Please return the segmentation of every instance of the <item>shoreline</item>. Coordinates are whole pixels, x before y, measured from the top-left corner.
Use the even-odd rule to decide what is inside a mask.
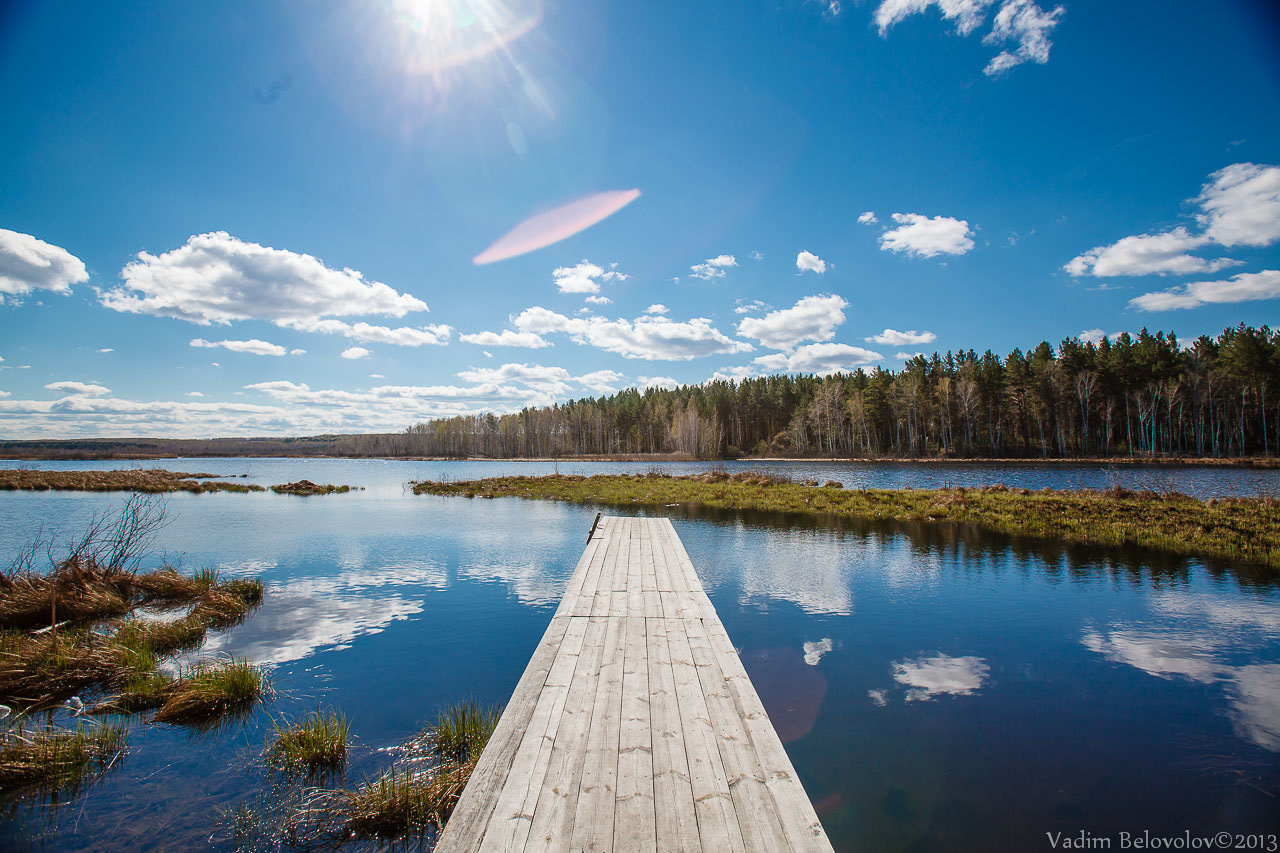
[[[199,459],[277,459],[326,461],[349,460],[424,462],[564,463],[619,462],[662,464],[703,464],[712,466],[728,463],[758,463],[950,466],[1054,467],[1071,466],[1150,468],[1251,468],[1265,470],[1280,469],[1280,457],[1143,457],[1139,456],[1031,458],[1021,457],[813,457],[753,456],[701,459],[679,454],[592,454],[552,457],[515,457],[367,456],[292,454],[209,454],[189,455],[167,454],[0,454],[0,462],[113,462]]]

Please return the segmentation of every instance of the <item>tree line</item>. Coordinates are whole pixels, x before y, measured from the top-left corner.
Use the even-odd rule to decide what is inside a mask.
[[[1001,357],[989,349],[914,356],[898,372],[879,367],[831,376],[777,375],[678,387],[635,389],[502,415],[482,414],[427,421],[396,435],[341,437],[341,449],[356,455],[486,456],[499,457],[674,453],[703,458],[768,455],[1043,458],[1126,455],[1219,457],[1275,454],[1280,447],[1280,392],[1280,332],[1241,324],[1183,346],[1173,333],[1143,331],[1093,343],[1067,337],[1056,348],[1046,342]]]

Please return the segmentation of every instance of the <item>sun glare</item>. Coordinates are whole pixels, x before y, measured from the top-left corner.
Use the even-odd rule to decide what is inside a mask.
[[[541,4],[535,0],[471,0],[387,0],[385,7],[399,28],[400,59],[404,73],[419,75],[435,74],[470,63],[506,48],[539,25],[542,15]]]

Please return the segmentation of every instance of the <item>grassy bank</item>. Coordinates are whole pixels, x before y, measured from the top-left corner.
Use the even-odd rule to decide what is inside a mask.
[[[267,491],[260,485],[218,480],[216,474],[176,472],[163,469],[131,469],[104,471],[64,471],[21,469],[0,469],[0,490],[115,492],[122,491],[153,494],[173,492],[207,493],[214,492],[248,493]],[[317,484],[305,479],[292,483],[274,485],[269,488],[274,493],[304,496],[348,493],[352,487],[347,485]]]
[[[12,469],[0,469],[0,490],[40,490],[109,492],[122,491],[149,493],[161,493],[182,491],[194,493],[219,492],[264,492],[262,486],[214,480],[215,474],[177,472],[161,469],[134,469],[103,471],[63,471]]]
[[[1200,500],[1183,495],[1113,489],[1105,491],[1011,490],[1003,486],[925,490],[844,490],[837,484],[798,484],[757,472],[736,474],[714,471],[680,478],[652,472],[647,475],[508,477],[451,483],[415,482],[414,493],[489,498],[510,496],[624,507],[694,504],[720,509],[832,515],[906,521],[937,521],[973,525],[1003,534],[1109,546],[1138,546],[1187,557],[1211,557],[1280,569],[1280,502],[1272,498],[1240,498]]]

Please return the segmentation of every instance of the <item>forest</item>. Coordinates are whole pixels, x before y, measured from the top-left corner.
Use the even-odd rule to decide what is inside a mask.
[[[479,414],[423,422],[398,433],[269,438],[154,439],[0,442],[0,455],[24,458],[134,458],[161,456],[529,457],[666,454],[700,458],[755,456],[818,456],[876,458],[1267,457],[1280,451],[1280,330],[1242,324],[1184,346],[1173,333],[1143,331],[1093,343],[1067,337],[1055,348],[1047,342],[1002,357],[988,349],[915,356],[896,372],[880,368],[830,376],[775,375],[673,388],[634,389],[506,414]]]
[[[435,420],[410,427],[402,436],[349,436],[353,449],[395,455],[503,457],[670,453],[706,458],[769,456],[1044,458],[1117,456],[1214,457],[1273,455],[1280,446],[1280,392],[1280,331],[1241,325],[1183,346],[1173,333],[1143,331],[1093,343],[1067,337],[1055,348],[1046,342],[1001,357],[990,350],[914,356],[897,372],[879,368],[829,376],[777,375],[670,388],[626,389],[613,395],[501,415],[489,414]]]

